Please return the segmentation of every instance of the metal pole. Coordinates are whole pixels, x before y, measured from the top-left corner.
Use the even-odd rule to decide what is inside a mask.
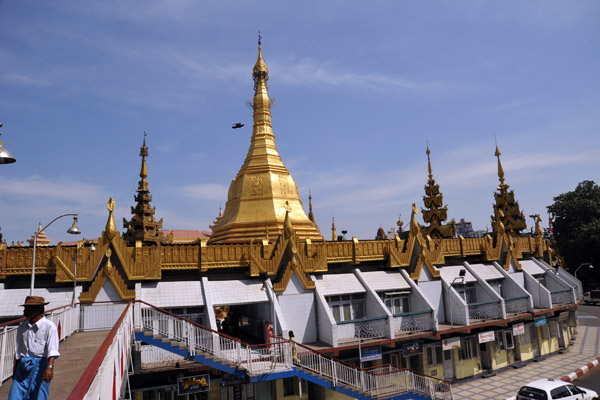
[[[30,296],[33,296],[35,277],[35,272],[36,256],[37,238],[42,229],[34,234],[33,255],[32,268],[31,277],[30,292]]]
[[[76,247],[74,259],[74,283],[72,300],[72,304],[76,303],[75,302],[76,296],[76,291],[77,271],[77,255],[79,248],[78,244],[77,243]]]

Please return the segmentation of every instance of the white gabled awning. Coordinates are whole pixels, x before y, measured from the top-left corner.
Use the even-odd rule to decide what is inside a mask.
[[[522,269],[531,275],[535,276],[544,274],[545,270],[532,260],[521,260],[519,261],[522,267]]]
[[[214,306],[220,306],[255,303],[265,302],[269,301],[266,290],[263,289],[263,282],[259,280],[225,280],[221,281],[208,281],[208,287],[210,291],[211,298]]]
[[[464,266],[460,265],[461,266],[450,266],[438,267],[440,271],[440,275],[443,280],[449,284],[451,284],[460,274],[460,270],[465,270],[464,283],[476,282],[477,280]]]
[[[343,274],[328,274],[318,277],[315,283],[317,290],[326,296],[357,293],[365,293],[366,290],[355,275],[352,273],[345,273]]]
[[[504,279],[504,275],[492,264],[470,264],[471,267],[477,275],[486,281],[497,280]]]
[[[411,286],[398,271],[393,272],[387,271],[372,271],[368,272],[360,272],[367,286],[377,292],[386,291],[384,292],[403,291],[410,290]]]
[[[201,281],[196,280],[192,281],[171,281],[149,282],[143,282],[141,293],[138,298],[154,306],[161,308],[184,307],[200,306],[204,305]]]

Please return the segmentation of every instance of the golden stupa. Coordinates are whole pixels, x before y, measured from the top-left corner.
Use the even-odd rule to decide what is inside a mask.
[[[283,231],[286,211],[297,236],[300,240],[324,241],[316,224],[307,217],[295,181],[283,163],[276,147],[271,121],[270,103],[267,84],[269,76],[266,64],[262,56],[261,44],[259,36],[258,58],[253,70],[254,88],[255,92],[253,102],[253,130],[250,147],[243,165],[230,186],[224,212],[213,231],[208,243],[238,243],[277,237]]]

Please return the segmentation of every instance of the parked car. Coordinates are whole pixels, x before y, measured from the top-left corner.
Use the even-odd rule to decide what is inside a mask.
[[[551,379],[541,379],[527,384],[520,389],[516,398],[518,400],[551,400],[555,399],[572,400],[598,400],[599,398],[597,393],[592,390],[578,387],[570,383],[559,380]]]
[[[600,303],[600,290],[592,290],[589,292],[584,293],[584,295],[583,300],[584,304],[595,304]]]

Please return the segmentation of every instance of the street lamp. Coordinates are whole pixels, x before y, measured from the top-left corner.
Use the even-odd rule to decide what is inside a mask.
[[[0,164],[6,164],[13,163],[17,160],[15,158],[9,150],[5,148],[2,141],[0,139]],[[2,122],[1,124],[0,122],[0,129],[3,125]]]
[[[459,276],[454,278],[452,282],[451,283],[451,289],[450,287],[451,290],[453,286],[458,280],[462,284],[464,284],[465,277],[466,271],[465,269],[461,269],[459,272]],[[451,300],[449,303],[450,308],[450,312],[451,330],[453,327],[452,308]]]
[[[594,268],[592,264],[590,263],[583,263],[575,270],[574,275],[577,280],[577,273],[582,267],[587,266],[589,270]]]
[[[34,285],[35,279],[35,271],[36,255],[37,239],[39,234],[50,226],[54,222],[59,219],[66,216],[73,216],[73,223],[71,227],[67,231],[67,233],[72,234],[79,234],[81,233],[77,225],[77,218],[78,214],[72,213],[68,213],[59,216],[54,219],[44,227],[39,229],[38,231],[34,233],[33,252],[33,257],[31,277],[30,296],[33,296]]]
[[[74,284],[72,300],[72,304],[76,303],[75,302],[76,296],[76,292],[77,270],[77,255],[79,251],[83,248],[88,241],[87,242],[85,238],[81,241],[78,241],[76,246],[74,258]],[[96,250],[96,248],[93,243],[91,243],[90,250],[92,252]]]

